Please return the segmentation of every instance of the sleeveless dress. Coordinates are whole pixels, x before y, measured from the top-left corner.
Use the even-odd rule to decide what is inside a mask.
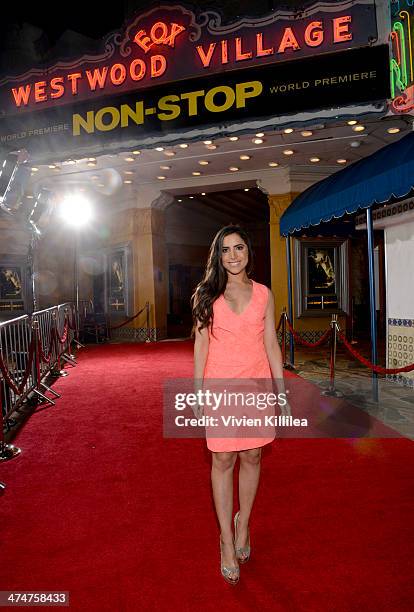
[[[213,334],[210,325],[209,330],[209,349],[204,372],[204,381],[208,386],[208,379],[235,379],[240,382],[244,379],[268,379],[268,387],[271,391],[272,375],[264,345],[264,318],[270,290],[264,285],[253,281],[251,299],[241,314],[234,313],[222,294],[213,304]],[[268,428],[260,431],[260,437],[218,437],[212,428],[206,428],[206,436],[207,446],[211,451],[218,452],[238,451],[261,447],[273,441],[275,437],[274,428]]]

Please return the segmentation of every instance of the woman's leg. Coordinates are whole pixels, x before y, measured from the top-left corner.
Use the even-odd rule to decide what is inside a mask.
[[[237,527],[237,536],[236,547],[245,547],[248,543],[248,527],[250,515],[259,482],[260,474],[261,448],[255,448],[239,452],[240,460],[239,483],[239,502],[240,506],[239,517]]]
[[[235,554],[233,542],[232,522],[233,502],[233,471],[237,456],[237,452],[212,452],[212,466],[211,475],[214,503],[220,527],[222,545],[223,565],[229,567],[234,567],[238,565]]]

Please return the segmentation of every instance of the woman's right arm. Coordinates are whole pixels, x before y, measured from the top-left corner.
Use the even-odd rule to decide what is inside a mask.
[[[209,347],[209,341],[208,328],[204,328],[201,330],[198,329],[199,324],[197,321],[197,326],[195,331],[194,354],[194,381],[201,381],[202,384],[204,375],[204,371],[207,359]]]

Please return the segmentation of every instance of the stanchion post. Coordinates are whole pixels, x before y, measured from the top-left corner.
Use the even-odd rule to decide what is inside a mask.
[[[1,422],[0,443],[0,462],[9,460],[14,458],[21,453],[21,449],[5,442],[4,438],[3,417]],[[3,382],[0,378],[0,409],[3,410]],[[4,483],[0,483],[0,489],[4,490],[5,486]]]
[[[150,305],[148,301],[146,303],[146,328],[147,336],[146,343],[150,343],[151,342],[150,331]]]
[[[282,312],[281,332],[282,334],[282,355],[283,367],[285,368],[287,364],[286,361],[286,311],[285,306]]]
[[[46,390],[49,389],[47,386],[42,384],[40,366],[40,352],[39,339],[40,341],[39,332],[39,324],[36,319],[32,321],[32,332],[34,340],[34,349],[35,371],[35,380],[36,384],[33,392],[36,396],[38,398],[49,403],[51,405],[55,405],[55,402],[49,398],[43,393],[40,390],[41,387],[46,387]]]
[[[68,372],[61,368],[60,354],[59,345],[59,341],[58,339],[59,335],[57,327],[57,320],[56,313],[54,310],[52,313],[52,329],[51,333],[55,335],[55,344],[57,355],[56,354],[57,359],[55,365],[51,371],[52,376],[59,377],[64,377],[69,375]]]
[[[330,324],[332,329],[330,351],[330,381],[328,390],[324,391],[322,394],[327,396],[338,397],[343,397],[342,393],[335,389],[335,373],[336,361],[337,339],[338,325],[337,314],[333,314],[332,319]]]

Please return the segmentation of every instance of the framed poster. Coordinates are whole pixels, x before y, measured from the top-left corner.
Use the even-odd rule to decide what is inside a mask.
[[[0,260],[0,311],[8,314],[14,312],[18,314],[24,311],[24,270],[23,266],[15,263],[1,262]]]
[[[127,309],[126,304],[126,254],[124,249],[117,249],[108,254],[108,306],[109,312],[114,312],[125,313]]]
[[[348,240],[327,238],[323,239],[296,239],[294,243],[295,255],[295,299],[297,316],[323,316],[328,314],[337,313],[347,314],[349,310],[348,304],[349,300]]]

